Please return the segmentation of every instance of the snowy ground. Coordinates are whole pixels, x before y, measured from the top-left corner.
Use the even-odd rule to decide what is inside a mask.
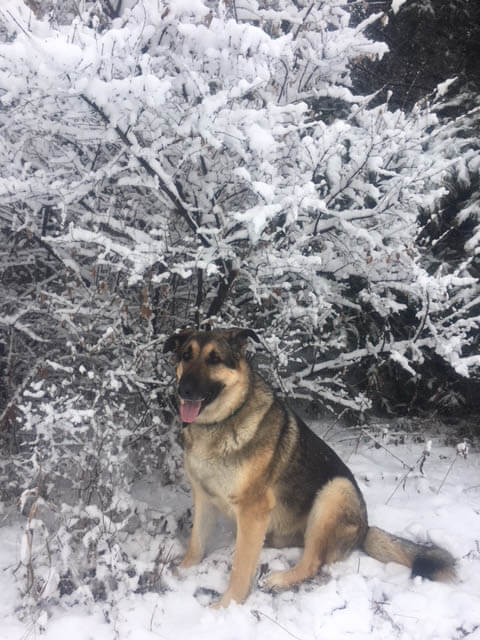
[[[343,432],[337,432],[329,441],[343,456],[356,474],[369,506],[370,522],[418,541],[434,541],[449,549],[458,559],[459,582],[449,585],[410,579],[408,570],[398,565],[383,565],[361,553],[355,553],[346,561],[330,567],[313,581],[275,596],[255,586],[246,603],[220,611],[210,610],[207,605],[226,587],[233,546],[233,530],[227,522],[220,522],[208,556],[199,566],[177,575],[168,565],[162,571],[162,588],[160,592],[135,593],[133,589],[119,589],[113,602],[81,602],[81,598],[53,602],[49,609],[19,619],[21,582],[19,578],[20,543],[24,522],[5,516],[0,533],[0,620],[0,639],[13,640],[41,637],[47,640],[130,639],[137,640],[198,640],[215,638],[219,640],[331,640],[347,638],[378,640],[389,638],[450,640],[454,638],[480,639],[480,454],[472,449],[467,458],[456,456],[455,448],[434,443],[422,477],[417,466],[424,446],[413,441],[400,445],[388,444],[391,453],[416,468],[402,483],[406,470],[400,461],[383,449],[365,441],[358,446]],[[184,489],[160,489],[152,480],[144,479],[132,488],[135,499],[144,510],[157,510],[173,522],[184,514],[190,503],[190,497]],[[179,554],[184,541],[167,534],[152,537],[144,533],[122,537],[121,544],[135,560],[138,568],[151,568],[161,545],[167,558]],[[285,568],[299,557],[299,549],[276,550],[264,549],[261,556],[261,572]]]

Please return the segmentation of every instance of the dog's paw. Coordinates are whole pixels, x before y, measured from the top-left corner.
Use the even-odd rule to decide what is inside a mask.
[[[261,577],[258,583],[260,588],[264,591],[276,593],[282,590],[286,587],[283,582],[282,575],[285,571],[276,571],[278,572],[273,572],[263,577]]]
[[[248,592],[240,591],[242,592],[231,591],[227,589],[227,590],[218,601],[212,603],[210,606],[211,609],[221,609],[229,607],[232,604],[236,604],[240,605],[244,603],[248,596]]]
[[[209,606],[210,609],[215,610],[220,610],[229,607],[230,604],[235,601],[229,596],[230,595],[224,594],[221,598],[214,602],[212,602]]]
[[[173,561],[169,567],[170,572],[172,576],[176,578],[180,578],[181,577],[181,573],[179,569],[179,562],[177,561]]]
[[[207,606],[211,608],[220,608],[217,606],[220,601],[220,593],[213,589],[205,587],[199,587],[195,590],[194,595],[195,599],[202,605]]]
[[[202,557],[198,556],[194,556],[187,553],[178,565],[180,569],[188,569],[200,563],[202,559]]]
[[[272,572],[263,579],[260,584],[261,588],[268,592],[275,593],[288,590],[298,591],[300,584],[305,580],[299,580],[297,575],[294,569],[290,569],[288,570],[284,570]]]

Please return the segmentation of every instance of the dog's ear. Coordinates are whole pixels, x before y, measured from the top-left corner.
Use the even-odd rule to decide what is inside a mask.
[[[233,347],[240,351],[246,347],[247,341],[250,338],[254,340],[255,342],[260,343],[260,340],[256,332],[251,329],[233,328],[225,331],[225,334],[228,341]]]
[[[176,333],[169,337],[164,344],[163,353],[174,351],[178,351],[185,343],[195,332],[195,330],[191,328],[187,328],[178,333]]]

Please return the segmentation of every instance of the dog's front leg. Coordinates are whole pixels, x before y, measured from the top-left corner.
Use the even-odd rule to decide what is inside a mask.
[[[236,542],[229,587],[215,607],[226,607],[233,601],[241,603],[247,598],[256,570],[260,553],[263,546],[270,519],[270,515],[274,505],[274,496],[266,493],[259,497],[253,502],[245,500],[236,502],[234,506],[237,526]]]
[[[181,564],[181,568],[187,568],[199,563],[202,559],[204,555],[207,538],[215,522],[216,516],[216,510],[214,506],[210,501],[207,495],[200,485],[192,483],[193,496],[194,500],[193,515],[193,524],[188,547],[185,555]]]

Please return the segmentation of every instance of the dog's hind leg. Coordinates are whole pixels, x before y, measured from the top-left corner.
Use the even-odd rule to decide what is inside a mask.
[[[344,557],[353,549],[359,546],[364,537],[367,526],[365,507],[354,486],[347,478],[335,478],[326,484],[318,493],[309,515],[305,532],[303,555],[297,565],[286,571],[276,572],[267,577],[263,584],[268,588],[275,589],[283,589],[311,578],[315,576],[322,565],[326,563],[331,563]]]

